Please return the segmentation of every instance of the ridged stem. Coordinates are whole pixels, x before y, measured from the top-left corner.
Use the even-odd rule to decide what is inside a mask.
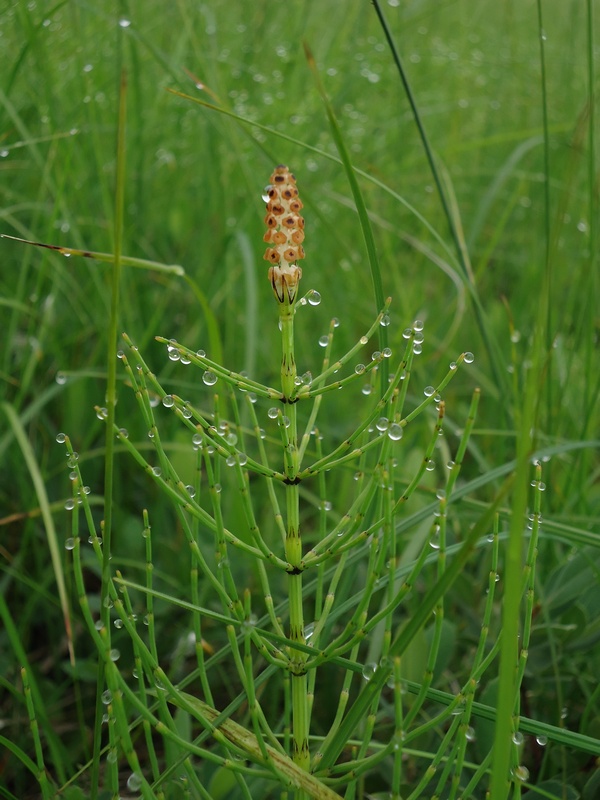
[[[298,445],[296,404],[288,402],[295,390],[296,368],[294,353],[294,311],[288,304],[280,304],[280,315],[282,338],[282,362],[281,371],[283,402],[286,419],[281,423],[288,425],[288,442],[284,458],[287,481],[286,490],[286,529],[285,552],[286,560],[299,571],[295,574],[289,574],[288,592],[289,596],[289,639],[305,645],[303,606],[303,586],[301,566],[302,552],[299,511],[299,494],[298,485],[295,481],[298,471]],[[292,705],[292,758],[302,769],[309,770],[310,758],[308,743],[309,727],[308,688],[305,664],[307,659],[307,654],[290,649],[290,662]],[[296,795],[298,800],[305,796],[301,790]]]

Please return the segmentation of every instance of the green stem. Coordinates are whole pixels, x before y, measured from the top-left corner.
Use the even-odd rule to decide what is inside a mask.
[[[296,390],[295,380],[297,373],[294,351],[294,308],[286,303],[280,305],[280,317],[282,336],[282,357],[281,374],[283,401],[285,405],[285,416],[290,420],[287,432],[287,444],[284,454],[285,473],[287,478],[286,493],[286,529],[285,554],[287,562],[299,571],[295,574],[289,574],[288,590],[289,594],[289,637],[291,641],[306,644],[304,633],[302,568],[302,545],[299,514],[299,490],[296,481],[299,464],[296,403],[289,402]],[[290,654],[291,690],[292,698],[292,754],[294,762],[307,772],[310,767],[310,756],[308,744],[309,728],[308,687],[306,668],[307,653],[291,649]],[[296,794],[297,800],[303,800],[304,792],[300,789]],[[281,419],[280,424],[287,424],[287,420]]]

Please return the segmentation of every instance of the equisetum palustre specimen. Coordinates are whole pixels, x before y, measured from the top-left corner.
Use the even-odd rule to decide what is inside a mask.
[[[441,394],[461,363],[474,360],[469,352],[453,361],[438,387],[426,387],[423,398],[406,412],[412,361],[422,350],[423,324],[418,321],[402,332],[403,357],[390,369],[392,348],[383,346],[364,359],[365,346],[390,325],[389,298],[368,330],[343,356],[332,358],[337,318],[318,342],[324,352],[321,370],[316,376],[296,369],[294,321],[299,308],[318,304],[321,295],[312,289],[300,297],[305,231],[296,179],[286,166],[276,166],[264,191],[268,277],[277,306],[281,343],[280,388],[268,386],[170,338],[156,337],[167,349],[169,361],[202,369],[202,384],[193,403],[164,388],[128,335],[123,335],[129,351],[119,353],[151,443],[151,452],[116,424],[114,430],[119,441],[165,496],[189,549],[189,604],[197,664],[195,673],[203,699],[173,684],[160,664],[153,636],[152,536],[148,511],[143,513],[148,573],[145,590],[116,573],[109,585],[110,606],[132,641],[140,696],[159,685],[168,702],[185,711],[220,743],[222,756],[203,748],[194,752],[241,773],[245,768],[231,754],[269,772],[272,778],[295,789],[296,796],[340,797],[322,779],[332,779],[336,788],[351,780],[352,769],[340,756],[352,735],[357,761],[367,757],[376,716],[363,712],[360,733],[352,720],[358,706],[347,709],[351,690],[365,697],[365,684],[375,709],[386,686],[400,686],[400,660],[395,654],[394,616],[432,552],[444,551],[446,506],[456,482],[476,412],[478,392],[474,394],[469,417],[445,483],[433,502],[430,541],[402,581],[396,573],[401,553],[398,526],[408,502],[434,464],[433,455],[440,442],[445,406]],[[211,671],[227,654],[241,686],[240,701],[248,705],[252,729],[243,728],[214,706]],[[326,438],[316,425],[322,401],[341,389],[356,390],[362,404],[354,419],[348,419],[343,437],[325,451]],[[325,736],[310,734],[319,667],[336,664],[342,675],[336,713]],[[420,414],[432,411],[425,453],[408,480],[400,471],[398,447],[406,429]],[[194,475],[182,475],[160,433],[162,408],[175,415],[189,433]],[[268,719],[260,700],[264,682],[274,678],[281,697],[279,719]],[[119,689],[140,712],[140,703],[111,659],[106,659],[108,689]],[[361,586],[353,587],[352,599],[336,605],[336,593],[347,569],[360,565]],[[148,645],[139,631],[129,591],[146,592]],[[166,703],[144,717],[149,726],[176,734],[176,726]],[[207,647],[204,632],[217,622],[225,625],[226,641],[220,654]],[[69,438],[62,434],[74,471],[75,503],[88,503]],[[353,492],[338,495],[337,475],[345,476],[353,470]],[[74,562],[83,610],[86,595],[78,568],[79,544],[74,540]],[[393,752],[401,734],[399,720],[382,752]],[[90,541],[101,559],[101,542],[89,515]],[[106,649],[106,635],[89,619],[101,653]],[[132,749],[125,753],[132,768],[146,782]],[[209,591],[218,602],[221,612],[201,601]],[[253,589],[240,585],[241,576],[251,574]],[[261,402],[267,405],[264,430],[260,423]],[[106,420],[105,409],[97,408],[98,418]]]

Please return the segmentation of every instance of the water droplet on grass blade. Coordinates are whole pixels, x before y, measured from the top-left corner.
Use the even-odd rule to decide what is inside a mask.
[[[75,546],[75,542],[74,538],[70,537],[66,540],[64,545],[66,550],[73,550]]]
[[[474,357],[473,353],[467,351],[464,355],[464,361],[466,364],[470,364],[474,362]]]
[[[528,780],[529,776],[529,771],[524,765],[518,765],[513,771],[513,775],[515,779],[520,782],[524,782]]]
[[[329,341],[329,337],[326,335],[324,335],[319,338],[318,342],[319,346],[324,347],[326,347]]]
[[[373,677],[377,669],[377,663],[371,662],[364,665],[362,672],[363,677],[366,681],[370,681]]]
[[[217,380],[217,376],[212,371],[207,371],[203,374],[202,379],[205,385],[210,386],[216,385]]]
[[[321,296],[319,292],[317,291],[313,291],[308,297],[308,303],[313,306],[316,306],[320,304],[321,300]]]
[[[131,791],[136,791],[140,789],[143,783],[143,779],[139,774],[135,773],[131,773],[127,780],[127,788]]]
[[[67,437],[66,436],[65,434],[61,432],[62,433],[58,433],[56,437],[56,442],[61,444],[65,442]]]
[[[119,26],[122,28],[127,28],[131,26],[131,21],[125,18],[123,18],[119,20]]]

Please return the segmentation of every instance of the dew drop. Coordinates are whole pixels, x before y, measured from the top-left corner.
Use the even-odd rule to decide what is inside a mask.
[[[232,454],[227,457],[226,461],[226,465],[230,467],[231,467],[235,466],[236,462],[236,456]]]
[[[546,746],[548,742],[548,737],[544,735],[540,735],[536,736],[536,741],[539,746]]]
[[[212,386],[216,384],[217,380],[217,376],[212,371],[207,371],[203,374],[202,379],[203,383],[208,386]]]
[[[276,419],[279,415],[279,409],[275,407],[271,407],[270,409],[269,407],[267,414],[270,419]]]
[[[415,342],[413,346],[413,353],[416,355],[420,355],[422,352],[422,345],[418,343]]]
[[[362,387],[362,391],[361,389],[363,395],[369,395],[372,393],[373,389],[371,385],[370,384],[366,384]]]
[[[115,619],[113,624],[116,629],[122,629],[124,624],[122,619],[118,618],[116,619]]]
[[[178,351],[174,348],[168,348],[168,357],[171,361],[176,362],[180,360],[180,355]]]
[[[391,348],[387,347],[382,351],[383,358],[390,358],[392,354],[392,352]]]
[[[529,771],[524,765],[518,765],[513,771],[513,775],[515,779],[520,782],[524,782],[528,780],[529,776]]]
[[[57,371],[55,378],[55,382],[59,385],[65,385],[67,381],[67,377],[64,372],[59,371],[58,373]]]
[[[238,453],[238,462],[240,466],[243,466],[247,464],[248,458],[246,454],[242,453]]]
[[[523,744],[524,738],[523,734],[519,731],[517,731],[513,734],[512,739],[512,743],[518,746],[519,746]]]
[[[118,649],[114,648],[112,649],[111,649],[109,653],[109,657],[112,662],[115,662],[119,660],[120,656],[120,652]]]
[[[112,700],[112,694],[109,690],[105,690],[102,694],[101,696],[101,700],[104,705],[108,705]]]
[[[365,370],[365,365],[363,364],[357,364],[354,370],[356,374],[362,374]]]
[[[219,494],[222,490],[222,488],[220,484],[218,483],[213,486],[215,493]]]
[[[377,350],[372,353],[371,358],[372,361],[376,361],[380,360],[381,356],[381,352]]]
[[[319,338],[318,343],[320,347],[325,347],[327,346],[329,341],[329,337],[326,335],[324,335]]]
[[[435,392],[435,388],[432,386],[427,386],[424,390],[424,394],[427,398],[428,397],[432,396]]]
[[[465,737],[468,742],[472,742],[475,741],[476,737],[475,730],[470,725],[465,732]]]
[[[128,439],[129,436],[128,431],[126,428],[120,428],[118,432],[119,436],[124,439]]]
[[[196,493],[195,488],[191,485],[187,484],[185,488],[188,495],[192,498],[194,498]]]
[[[75,505],[75,501],[73,499],[69,499],[64,503],[64,508],[69,511],[74,509]]]
[[[61,444],[65,442],[67,437],[63,432],[57,434],[56,438],[56,442]]]
[[[388,327],[390,324],[390,317],[388,314],[384,314],[381,319],[380,322],[380,326],[384,327]]]
[[[467,351],[464,355],[464,361],[466,364],[470,364],[474,362],[474,357],[473,353]]]
[[[457,365],[456,362],[452,361],[451,363],[450,361],[449,368],[452,372],[453,371],[457,369]]]
[[[411,339],[413,335],[413,332],[411,328],[405,328],[402,334],[403,338],[407,340]]]
[[[64,546],[66,550],[73,550],[75,546],[75,539],[71,537],[69,537],[65,542]]]
[[[432,459],[428,459],[426,463],[426,470],[430,472],[434,471],[435,467],[435,463]]]
[[[377,664],[373,662],[369,662],[363,666],[362,673],[363,677],[366,681],[370,681],[373,677],[377,669]]]
[[[110,748],[107,754],[106,759],[109,764],[116,764],[118,759],[118,753],[116,748]],[[105,718],[107,719],[102,721],[107,721],[108,721],[108,717]]]
[[[232,447],[236,445],[238,441],[238,439],[237,435],[233,432],[229,432],[226,436],[225,439],[226,443]]]
[[[340,322],[338,318],[334,317],[332,320],[332,323],[334,328],[338,328],[340,326]]]
[[[271,185],[267,185],[264,189],[262,195],[261,195],[263,202],[267,203],[268,202],[270,198],[269,193],[272,189],[273,188]]]
[[[206,356],[206,355],[205,351],[200,349],[196,353],[197,357],[201,358],[205,358]]]
[[[383,432],[387,430],[389,426],[389,422],[388,418],[384,417],[380,417],[377,421],[376,423],[376,427],[378,431]]]
[[[397,423],[392,423],[389,427],[387,434],[389,438],[393,441],[398,441],[402,438],[403,434],[403,429],[401,425]]]
[[[317,291],[313,291],[308,297],[308,303],[313,306],[318,306],[321,302],[321,296],[319,292]]]
[[[413,324],[413,329],[415,332],[419,332],[423,331],[424,327],[424,324],[422,320],[416,319]]]
[[[362,336],[359,341],[361,345],[366,345],[368,342],[369,341],[367,336]]]
[[[152,472],[154,476],[159,477],[162,475],[162,469],[158,466],[156,466],[152,468]]]
[[[131,21],[125,18],[123,18],[119,20],[119,26],[122,28],[127,28],[131,26]]]
[[[137,773],[131,773],[127,780],[127,788],[131,791],[136,791],[140,789],[142,785],[143,781],[142,777]]]

